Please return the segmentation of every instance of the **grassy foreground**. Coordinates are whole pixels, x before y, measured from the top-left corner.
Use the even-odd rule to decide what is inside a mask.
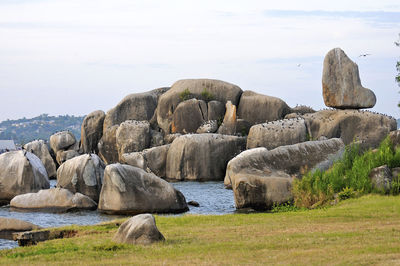
[[[198,216],[190,215],[175,217],[156,216],[157,226],[167,239],[165,242],[147,246],[135,246],[115,244],[110,241],[117,229],[116,223],[111,223],[93,226],[65,227],[79,231],[75,237],[42,242],[35,246],[0,251],[0,264],[96,264],[162,264],[171,265],[194,264],[216,264],[220,265],[241,264],[350,264],[354,265],[365,264],[382,264],[389,265],[400,264],[400,196],[367,195],[360,198],[343,201],[336,206],[328,208],[294,212],[274,213],[240,214],[217,216]]]

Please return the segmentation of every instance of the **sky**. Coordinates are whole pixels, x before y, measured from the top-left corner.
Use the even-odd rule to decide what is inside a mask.
[[[207,78],[218,79],[233,83],[245,90],[249,90],[283,99],[289,106],[306,105],[318,110],[324,108],[321,83],[323,60],[327,52],[336,47],[342,48],[350,58],[358,64],[362,85],[373,90],[377,97],[377,104],[372,110],[399,118],[400,87],[395,83],[396,61],[400,59],[400,47],[395,47],[394,42],[399,40],[400,26],[400,4],[399,0],[329,1],[314,0],[310,1],[222,0],[171,0],[167,1],[145,0],[0,0],[0,121],[25,117],[29,118],[45,113],[52,115],[85,115],[95,110],[107,111],[113,107],[126,95],[172,85],[176,80],[188,78]],[[372,54],[366,57],[358,57],[364,53]]]

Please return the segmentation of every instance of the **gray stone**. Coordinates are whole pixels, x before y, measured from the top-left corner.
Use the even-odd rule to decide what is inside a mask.
[[[119,157],[119,162],[122,158],[122,154],[127,153],[141,151],[145,149],[150,147],[150,138],[151,140],[150,131],[150,126],[149,122],[145,121],[139,121],[129,120],[120,124],[116,132],[116,141]]]
[[[181,133],[185,134],[190,133],[195,133],[199,126],[203,124],[207,119],[207,105],[204,101],[195,99],[189,99],[178,104],[178,105],[173,115],[173,120],[171,124],[171,133]]]
[[[50,146],[54,153],[55,155],[60,150],[69,150],[69,148],[73,146],[76,142],[75,136],[74,136],[72,132],[68,131],[62,131],[56,133],[51,136],[50,137]]]
[[[350,144],[354,141],[360,141],[362,149],[374,148],[378,147],[381,142],[391,131],[396,130],[397,126],[396,119],[383,115],[366,111],[352,110],[324,110],[311,114],[306,114],[303,116],[306,122],[310,139],[316,140],[323,136],[330,138],[341,138],[346,145]]]
[[[106,213],[122,214],[157,213],[180,213],[188,210],[185,198],[182,193],[175,189],[171,184],[160,178],[139,168],[128,165],[116,164],[112,164],[105,167],[104,182],[100,195],[99,210]]]
[[[99,153],[100,158],[107,164],[109,164],[114,163],[119,161],[119,157],[117,145],[116,134],[119,125],[114,125],[108,129],[104,131],[103,130],[103,135],[98,145]]]
[[[35,211],[42,211],[61,212],[75,210],[92,210],[96,209],[97,205],[92,199],[80,193],[73,193],[66,189],[60,188],[50,188],[52,189],[41,190],[36,193],[29,193],[17,196],[12,199],[10,203],[10,207],[18,209],[27,209]]]
[[[140,214],[131,218],[123,223],[119,228],[113,239],[114,242],[121,243],[137,245],[137,244],[146,245],[156,242],[165,240],[164,236],[160,233],[156,225],[155,219],[153,215],[149,214]]]
[[[205,90],[212,95],[214,99],[224,104],[228,101],[231,101],[234,105],[238,104],[242,90],[237,86],[223,81],[207,79],[187,79],[185,80],[180,80],[174,83],[169,91],[162,95],[159,99],[157,110],[157,118],[158,124],[164,131],[167,134],[171,133],[171,125],[174,112],[181,101],[180,96],[186,89],[189,90],[193,98],[202,99],[202,94]],[[208,117],[203,120],[209,120]],[[198,125],[194,130],[198,129]]]
[[[214,134],[195,134],[193,135],[184,135],[174,140],[169,149],[167,157],[166,175],[167,179],[174,180],[195,180],[200,181],[219,180],[223,180],[227,163],[232,158],[241,152],[245,147],[245,138],[233,136]]]
[[[377,190],[380,191],[384,191],[382,192],[388,193],[390,192],[392,179],[392,174],[390,168],[386,165],[385,165],[372,169],[369,175],[370,180],[371,178],[372,187]]]
[[[236,106],[234,105],[229,101],[226,104],[226,110],[222,125],[219,127],[218,132],[219,134],[230,135],[234,135],[236,132]]]
[[[29,152],[20,150],[22,151],[17,151],[7,152],[0,155],[0,202],[7,203],[14,197],[18,195],[30,192],[35,192],[41,189],[49,188],[50,185],[46,170],[41,161],[37,156]]]
[[[252,125],[272,121],[278,120],[284,118],[286,114],[291,113],[290,107],[282,100],[278,98],[270,96],[259,94],[252,91],[245,91],[242,95],[240,101],[237,114],[239,118],[243,119],[247,121]]]
[[[229,162],[227,168],[224,183],[226,187],[233,187],[236,208],[270,209],[275,204],[280,204],[291,200],[293,197],[291,193],[291,185],[294,178],[298,178],[312,168],[324,161],[344,147],[343,142],[339,139],[332,139],[324,141],[311,141],[292,145],[282,146],[269,151],[263,147],[247,150],[238,155]]]
[[[51,178],[55,178],[56,176],[56,166],[53,159],[50,154],[48,147],[44,141],[42,140],[35,140],[24,145],[24,149],[34,154],[40,159],[44,166],[47,172],[48,177]]]
[[[323,89],[323,97],[326,106],[342,109],[351,109],[372,108],[376,102],[376,96],[372,91],[366,88],[362,87],[359,75],[358,66],[348,58],[344,51],[339,48],[336,48],[329,51],[325,57],[323,67],[322,85]]]
[[[67,161],[58,168],[57,173],[57,187],[61,188],[65,188],[74,193],[78,192],[83,194],[98,202],[103,180],[104,172],[105,165],[97,155],[93,154],[86,154],[74,158]]]
[[[265,147],[268,149],[273,149],[280,146],[289,145],[303,142],[307,140],[307,131],[304,119],[295,119],[291,120],[283,120],[260,124],[252,126],[250,129],[247,140],[247,149],[250,149],[258,147]]]
[[[77,151],[73,150],[59,150],[56,154],[56,163],[57,161],[58,165],[62,165],[65,162],[71,159],[80,155]]]
[[[150,148],[151,147],[155,147],[164,145],[164,136],[162,132],[155,130],[150,130],[151,138]]]
[[[16,219],[1,217],[0,218],[0,238],[12,240],[13,238],[13,233],[29,231],[38,229],[42,228],[38,226],[28,222]]]
[[[84,119],[81,128],[81,149],[83,153],[94,153],[98,154],[98,144],[103,134],[103,126],[105,117],[105,113],[100,110],[89,113]]]
[[[221,122],[225,114],[225,104],[219,101],[217,101],[213,100],[213,101],[208,102],[207,106],[208,108],[208,119],[206,120],[217,120],[215,121],[221,120]]]
[[[183,135],[179,133],[174,133],[176,134],[169,134],[164,137],[164,140],[165,144],[170,144],[177,138]]]

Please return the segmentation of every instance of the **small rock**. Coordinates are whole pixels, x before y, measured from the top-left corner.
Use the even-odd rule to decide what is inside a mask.
[[[186,204],[196,207],[200,207],[200,204],[196,201],[192,201],[194,200],[190,201]]]

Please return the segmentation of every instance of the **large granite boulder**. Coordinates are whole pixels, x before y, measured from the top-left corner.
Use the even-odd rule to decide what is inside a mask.
[[[14,197],[18,195],[30,192],[35,192],[41,189],[45,189],[50,187],[49,181],[46,170],[41,161],[37,156],[29,152],[20,150],[22,151],[15,151],[4,153],[0,155],[0,205],[6,204]]]
[[[157,110],[157,120],[158,124],[164,131],[167,134],[171,133],[171,125],[174,113],[179,103],[186,99],[180,98],[185,91],[189,91],[191,98],[195,98],[205,100],[210,100],[210,97],[224,104],[228,101],[237,106],[242,90],[237,86],[223,81],[207,79],[187,79],[185,80],[180,80],[174,83],[169,91],[165,93],[159,98]]]
[[[60,188],[50,188],[52,189],[41,190],[36,193],[29,193],[17,196],[12,199],[10,203],[11,208],[27,210],[40,211],[58,212],[62,212],[76,210],[93,210],[97,208],[97,204],[90,198],[80,193],[73,193],[66,189]]]
[[[57,171],[57,187],[61,188],[65,188],[74,193],[78,192],[83,194],[98,202],[103,180],[104,172],[105,165],[97,155],[93,154],[85,154],[69,160],[62,164]]]
[[[207,112],[207,103],[202,100],[193,99],[189,99],[178,104],[176,109],[173,114],[173,118],[171,126],[171,133],[181,133],[185,134],[190,133],[195,133],[198,128],[206,121],[208,117]]]
[[[307,130],[306,125],[304,119],[286,119],[284,120],[275,121],[262,124],[258,124],[251,127],[248,135],[247,142],[247,149],[250,149],[258,147],[265,147],[268,149],[273,149],[280,146],[289,145],[307,141]]]
[[[303,116],[306,121],[309,135],[311,139],[316,140],[323,136],[327,138],[341,138],[346,145],[347,145],[354,141],[361,141],[361,148],[374,148],[378,147],[381,141],[392,131],[397,129],[397,124],[394,118],[379,114],[366,111],[352,110],[324,110],[310,114],[306,114]]]
[[[237,120],[236,111],[236,106],[234,105],[229,101],[226,104],[226,110],[223,121],[221,125],[218,130],[218,134],[232,135],[236,133]]]
[[[164,145],[144,150],[140,152],[127,153],[122,155],[122,162],[137,167],[141,168],[146,171],[154,174],[159,177],[166,178],[166,164],[168,151],[171,144],[166,144],[168,145]]]
[[[323,74],[322,79],[323,95],[324,101],[326,106],[342,109],[351,109],[372,108],[376,102],[376,96],[372,91],[362,86],[359,75],[358,66],[348,58],[344,51],[339,48],[336,48],[329,51],[325,57],[323,65]]]
[[[108,111],[104,120],[103,131],[107,130],[114,125],[118,125],[127,120],[148,121],[151,119],[156,109],[158,96],[153,90],[149,92],[131,94],[122,99],[115,107]]]
[[[99,154],[100,158],[107,164],[109,164],[114,163],[119,161],[119,157],[117,145],[116,135],[119,125],[115,125],[103,131],[103,135],[101,139],[98,144]]]
[[[282,146],[269,151],[263,147],[247,150],[229,161],[224,182],[227,187],[231,186],[234,192],[235,204],[237,209],[249,207],[255,209],[269,209],[275,204],[280,204],[288,201],[292,199],[291,186],[293,179],[299,177],[306,172],[321,164],[342,152],[344,147],[342,140],[338,139],[332,139],[321,141],[311,141],[292,145]]]
[[[89,113],[86,117],[85,117],[81,126],[81,144],[80,148],[83,153],[94,153],[98,154],[98,144],[103,134],[103,125],[105,117],[105,113],[100,110]]]
[[[158,213],[180,213],[189,210],[185,198],[182,193],[175,189],[171,184],[160,178],[139,168],[128,165],[116,164],[112,164],[105,167],[104,182],[100,195],[99,210],[106,213],[123,214]]]
[[[150,126],[149,122],[145,121],[139,121],[129,120],[120,124],[116,132],[116,141],[119,157],[120,162],[122,158],[122,154],[127,153],[141,151],[145,149],[150,147],[150,142],[151,138],[150,131]]]
[[[278,98],[270,96],[259,94],[255,92],[251,91],[245,91],[242,95],[240,101],[237,114],[239,118],[243,119],[247,121],[253,125],[256,124],[283,119],[287,113],[291,113],[290,107],[282,100]]]
[[[51,136],[50,137],[50,146],[54,153],[55,155],[60,150],[68,150],[72,148],[76,143],[76,139],[72,132],[68,131],[62,131],[56,133]]]
[[[6,239],[13,240],[13,236],[12,235],[13,233],[29,231],[40,229],[41,229],[41,227],[26,221],[15,219],[10,218],[0,217],[0,238],[2,239]]]
[[[232,158],[245,149],[245,138],[240,137],[216,134],[196,134],[192,135],[184,135],[174,140],[169,149],[167,157],[166,174],[167,179],[180,181],[185,180],[210,181],[211,180],[223,180],[227,163]]]
[[[156,225],[155,219],[153,215],[149,214],[139,214],[122,223],[117,232],[114,236],[112,240],[117,243],[134,244],[132,245],[138,244],[147,245],[156,242],[165,240],[164,236],[160,233]]]
[[[207,110],[208,120],[222,120],[225,114],[225,104],[219,101],[214,100],[207,102]]]
[[[35,140],[24,145],[24,149],[34,154],[40,159],[44,166],[47,172],[47,174],[49,178],[55,178],[56,176],[56,166],[53,159],[50,154],[47,144],[42,140]]]

